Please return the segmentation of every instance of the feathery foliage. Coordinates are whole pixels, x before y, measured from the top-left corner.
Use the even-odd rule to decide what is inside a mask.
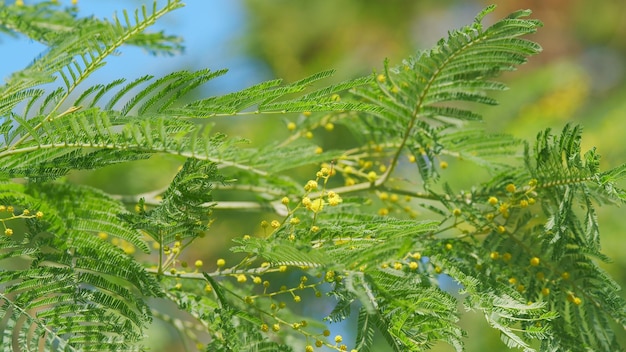
[[[458,305],[481,312],[490,326],[500,332],[504,346],[526,350],[620,351],[615,329],[626,326],[626,315],[619,285],[598,267],[598,261],[609,261],[601,251],[597,206],[624,203],[626,194],[615,182],[625,176],[626,164],[603,172],[596,150],[581,153],[582,127],[567,124],[560,133],[541,131],[532,145],[503,134],[490,134],[471,123],[481,119],[473,104],[497,104],[487,93],[506,89],[496,76],[519,66],[542,48],[524,37],[542,25],[521,10],[486,27],[482,21],[495,7],[483,9],[472,24],[451,32],[434,46],[394,66],[386,61],[380,73],[319,87],[334,71],[325,71],[289,84],[273,79],[233,93],[185,101],[189,92],[227,72],[223,70],[177,71],[159,78],[147,75],[128,82],[124,77],[86,87],[85,81],[124,45],[138,46],[153,54],[174,54],[182,48],[178,37],[146,31],[158,18],[184,5],[179,0],[170,0],[162,7],[144,8],[111,21],[77,17],[77,11],[51,3],[0,5],[0,34],[25,35],[49,48],[0,87],[0,218],[4,231],[0,238],[0,345],[3,351],[25,350],[68,351],[143,350],[146,328],[153,315],[172,324],[204,351],[284,351],[325,347],[335,350],[373,351],[380,335],[393,351],[422,351],[442,341],[461,352],[466,334],[460,327]],[[138,195],[116,196],[63,178],[68,173],[145,159],[157,154],[175,155],[183,165],[166,188]],[[240,258],[234,265],[216,257],[217,269],[208,272],[200,260],[190,270],[182,254],[208,236],[222,236],[211,229],[215,212],[223,207],[240,211],[267,210],[281,220],[263,221],[257,234],[238,236],[230,248]],[[226,136],[204,121],[224,117],[278,115],[288,118],[289,138],[250,148],[245,139]],[[460,158],[485,169],[487,178],[466,192],[446,183],[445,169]],[[325,151],[306,138],[316,129],[332,131],[339,124],[351,133],[347,148]],[[323,296],[329,312],[319,321],[300,315],[297,304]],[[332,335],[325,324],[344,320],[356,314],[355,341]],[[185,323],[150,304],[156,299],[171,301],[192,318]],[[249,201],[229,201],[249,196]]]

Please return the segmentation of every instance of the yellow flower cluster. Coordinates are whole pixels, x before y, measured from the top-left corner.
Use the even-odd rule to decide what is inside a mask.
[[[535,190],[537,186],[537,179],[531,179],[528,184],[520,189],[513,183],[507,184],[504,188],[506,198],[502,200],[493,195],[488,197],[487,202],[493,208],[489,209],[485,216],[488,221],[493,221],[496,217],[500,217],[506,221],[510,217],[511,211],[517,208],[524,209],[535,204],[537,200],[534,198],[536,194]],[[499,233],[503,234],[507,232],[504,224],[494,224],[494,229]]]
[[[324,206],[324,200],[321,198],[317,198],[319,199],[312,200],[308,197],[303,197],[302,201],[302,205],[307,209],[312,211],[316,213],[322,210]]]
[[[327,195],[327,197],[329,205],[334,206],[335,206],[339,204],[342,202],[342,199],[337,193],[333,191],[329,191]]]
[[[4,227],[4,233],[8,238],[14,234],[14,230],[7,226],[7,222],[11,220],[18,219],[30,219],[34,218],[38,220],[42,219],[44,216],[43,212],[38,211],[34,214],[28,209],[23,209],[21,214],[15,214],[15,207],[11,206],[0,205],[0,213],[5,212],[9,213],[8,217],[0,219],[0,221]]]

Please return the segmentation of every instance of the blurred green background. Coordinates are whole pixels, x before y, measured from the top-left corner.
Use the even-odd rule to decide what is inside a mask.
[[[170,15],[160,24],[168,33],[184,35],[188,51],[178,60],[141,56],[126,49],[114,60],[124,62],[95,78],[127,76],[119,66],[132,65],[134,75],[141,76],[148,69],[163,73],[188,68],[231,68],[233,72],[197,93],[205,95],[226,92],[275,77],[293,81],[313,73],[330,68],[337,69],[336,81],[380,70],[385,57],[394,65],[419,50],[430,48],[451,29],[470,23],[481,8],[493,2],[442,0],[379,0],[305,1],[283,0],[197,1],[189,0],[186,8]],[[602,168],[610,168],[626,162],[626,2],[622,0],[546,0],[523,1],[495,1],[498,6],[495,14],[488,17],[487,22],[521,8],[529,8],[545,25],[531,39],[543,45],[544,52],[519,69],[504,76],[511,89],[498,95],[500,106],[483,109],[485,128],[494,131],[504,131],[531,141],[541,129],[551,127],[558,132],[566,122],[581,123],[585,128],[583,144],[585,150],[595,146],[603,157]],[[131,167],[120,165],[93,172],[78,172],[70,175],[70,180],[93,184],[115,194],[126,194],[151,191],[162,187],[170,181],[181,160],[171,157],[160,157],[136,163]],[[216,211],[216,222],[210,233],[186,253],[187,260],[203,259],[210,271],[218,257],[230,258],[227,251],[231,238],[260,232],[259,221],[279,218],[269,213]],[[606,208],[599,212],[604,252],[616,261],[604,267],[622,286],[626,287],[626,226],[624,208]],[[255,144],[270,139],[281,139],[288,135],[284,121],[271,117],[215,120],[216,129],[251,138]],[[480,314],[468,313],[460,321],[469,334],[466,343],[467,351],[504,351],[497,334],[488,328]],[[181,348],[176,335],[162,326],[156,324],[151,344],[154,351],[175,351]],[[82,14],[97,13],[105,18],[112,13],[98,1],[81,0],[78,5]],[[107,6],[113,9],[134,8],[144,1],[111,1]],[[434,351],[451,351],[450,346],[440,345]],[[464,175],[451,164],[451,174]],[[319,134],[319,144],[324,145],[324,134]],[[346,326],[339,326],[336,331],[345,331]]]

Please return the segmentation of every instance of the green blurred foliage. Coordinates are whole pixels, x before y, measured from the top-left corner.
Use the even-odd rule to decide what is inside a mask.
[[[369,72],[370,68],[379,66],[385,56],[400,58],[410,52],[410,19],[422,2],[407,0],[396,0],[384,2],[370,1],[301,1],[297,2],[285,0],[267,2],[263,1],[247,0],[246,4],[249,12],[248,35],[244,40],[250,54],[264,61],[277,76],[290,80],[298,79],[306,75],[332,67],[338,70],[338,77],[348,77]]]

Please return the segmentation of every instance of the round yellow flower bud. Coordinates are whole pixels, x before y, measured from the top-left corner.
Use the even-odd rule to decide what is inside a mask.
[[[315,213],[316,213],[322,210],[324,206],[324,202],[323,199],[319,198],[312,201],[309,207],[309,209]]]
[[[371,182],[375,182],[378,177],[377,173],[375,171],[371,171],[367,174],[367,179]]]

